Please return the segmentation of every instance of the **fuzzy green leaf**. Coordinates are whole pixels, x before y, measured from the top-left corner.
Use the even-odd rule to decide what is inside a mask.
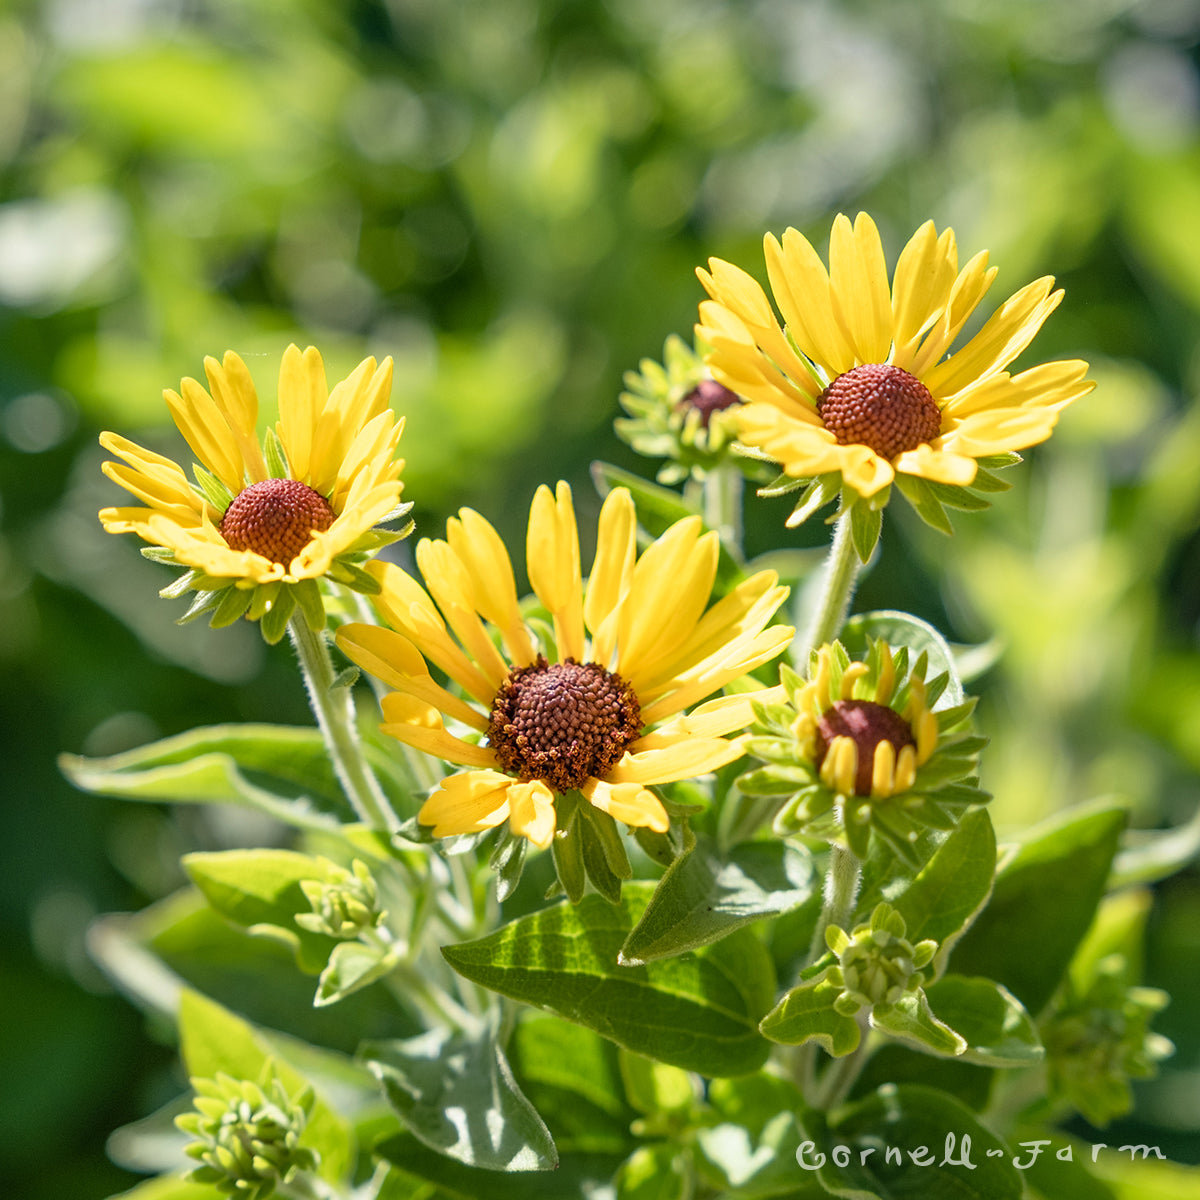
[[[939,1019],[965,1039],[968,1047],[961,1057],[966,1061],[992,1067],[1021,1067],[1031,1065],[1043,1059],[1043,1049],[1032,1019],[1017,999],[1001,985],[987,979],[947,975],[925,990],[930,1006]]]
[[[323,1007],[332,1004],[388,975],[396,964],[396,955],[379,947],[355,941],[337,943],[329,955],[327,965],[321,974],[314,1000],[314,1006]]]
[[[468,1165],[499,1171],[549,1170],[558,1166],[558,1155],[548,1129],[515,1082],[510,1068],[493,1035],[472,1039],[438,1030],[410,1039],[363,1043],[360,1055],[383,1086],[388,1102],[410,1132],[431,1149]]]
[[[715,942],[758,918],[786,913],[802,904],[812,892],[814,872],[810,855],[784,843],[743,843],[722,856],[709,838],[700,836],[692,852],[675,860],[662,878],[639,923],[621,949],[621,962],[631,965],[675,955]]]
[[[921,1050],[938,1055],[956,1058],[964,1054],[967,1040],[933,1014],[923,989],[917,989],[891,1004],[876,1005],[871,1014],[870,1021],[872,1027],[899,1041],[905,1042]]]
[[[1096,912],[1128,814],[1122,809],[1087,806],[1081,811],[1070,811],[1032,830],[999,870],[992,898],[955,949],[951,961],[956,973],[989,977],[1005,985],[1035,1017],[1050,999]]]
[[[736,1074],[756,1069],[765,1061],[769,1048],[758,1032],[758,1022],[774,996],[774,972],[764,946],[746,930],[690,955],[636,967],[619,966],[618,952],[644,911],[653,890],[650,884],[633,883],[625,886],[619,906],[595,896],[585,896],[578,905],[560,904],[520,918],[483,939],[444,948],[443,955],[460,974],[503,995],[547,1009],[593,1030],[635,1052],[710,1076]]]
[[[764,1036],[775,1042],[792,1045],[815,1041],[830,1055],[840,1058],[857,1048],[861,1039],[860,1026],[855,1018],[838,1013],[833,1006],[841,991],[839,986],[819,978],[791,989],[763,1020],[760,1027]]]

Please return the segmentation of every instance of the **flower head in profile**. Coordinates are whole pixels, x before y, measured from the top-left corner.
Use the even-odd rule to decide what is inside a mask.
[[[388,406],[393,363],[368,358],[330,391],[319,351],[291,346],[283,355],[279,375],[277,425],[259,438],[257,391],[243,360],[234,352],[204,361],[209,390],[190,377],[163,395],[177,425],[199,462],[193,466],[194,483],[177,463],[112,432],[101,434],[101,445],[125,461],[104,463],[105,473],[142,502],[142,506],[106,508],[98,514],[107,532],[135,533],[152,546],[145,554],[188,570],[161,594],[172,597],[194,590],[198,593],[187,618],[211,611],[213,626],[228,625],[242,616],[261,621],[265,637],[278,641],[298,603],[314,629],[325,623],[318,579],[326,578],[359,590],[374,590],[374,582],[358,565],[370,554],[403,534],[375,528],[405,511],[399,505],[403,460],[394,457],[403,424]]]
[[[828,270],[806,238],[794,229],[764,239],[767,273],[781,323],[759,284],[741,268],[715,258],[698,275],[712,299],[701,303],[697,332],[712,348],[706,360],[714,377],[750,402],[738,412],[740,440],[749,450],[778,463],[787,478],[811,481],[792,518],[795,524],[841,491],[843,507],[865,499],[873,509],[886,503],[893,480],[928,522],[948,529],[943,505],[980,508],[980,502],[960,490],[996,491],[1004,486],[988,470],[1017,460],[1012,453],[1048,439],[1061,409],[1092,389],[1083,360],[1054,361],[1012,374],[1006,369],[1025,350],[1063,295],[1048,275],[1015,292],[952,356],[948,353],[997,273],[981,251],[960,269],[954,232],[925,223],[900,253],[890,284],[880,236],[870,217],[861,213],[853,224],[842,214],[832,227]]]
[[[538,847],[549,847],[557,829],[556,804],[568,796],[582,808],[632,826],[666,832],[669,814],[651,786],[709,773],[741,756],[740,743],[722,736],[750,721],[748,695],[729,695],[691,707],[782,651],[793,630],[767,624],[788,593],[770,570],[754,574],[710,607],[719,551],[715,532],[703,533],[698,517],[680,520],[638,556],[634,504],[626,489],[613,489],[601,509],[594,563],[584,586],[574,508],[569,485],[560,482],[555,493],[541,486],[533,499],[528,525],[526,567],[533,590],[547,616],[539,631],[522,614],[508,551],[490,522],[468,508],[448,522],[446,541],[422,539],[415,556],[428,590],[393,563],[371,565],[382,588],[374,603],[391,628],[349,624],[338,631],[338,643],[356,663],[396,690],[383,698],[383,732],[464,769],[442,780],[417,815],[439,837],[487,830],[503,824]],[[465,699],[434,681],[431,664],[464,692]]]
[[[965,698],[950,706],[935,707],[951,685],[946,672],[927,680],[927,658],[923,653],[910,670],[906,646],[895,650],[883,641],[869,641],[865,661],[852,661],[840,642],[825,645],[812,653],[807,680],[783,666],[780,679],[789,699],[783,703],[756,704],[756,722],[746,750],[768,764],[745,774],[737,783],[743,792],[781,798],[775,826],[778,833],[801,833],[842,843],[861,859],[867,856],[872,830],[910,863],[920,863],[917,845],[922,828],[952,829],[967,808],[990,798],[976,786],[977,756],[985,741],[965,729],[975,702]]]

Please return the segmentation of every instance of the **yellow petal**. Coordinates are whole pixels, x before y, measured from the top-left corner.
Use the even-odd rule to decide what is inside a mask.
[[[704,738],[713,738],[744,727],[754,719],[752,703],[766,704],[786,702],[786,691],[779,685],[772,687],[715,698],[655,729],[632,743],[630,749],[633,753],[675,745],[682,736]]]
[[[944,412],[951,419],[959,419],[988,409],[1038,406],[1059,409],[1087,394],[1095,387],[1094,381],[1084,379],[1089,365],[1081,360],[1060,360],[1039,365],[1013,376],[1001,371],[974,386],[968,387],[945,401]]]
[[[951,289],[957,274],[957,249],[953,231],[948,229],[938,237],[933,221],[927,221],[913,236],[902,251],[895,270],[892,294],[896,349],[892,361],[905,370],[918,341],[941,316],[949,303]]]
[[[441,727],[440,718],[433,706],[397,692],[384,696],[381,704],[385,721],[380,725],[381,731],[406,744],[449,762],[472,767],[496,768],[499,764],[494,754],[490,749],[467,742],[454,736]]]
[[[940,439],[944,449],[952,454],[965,455],[975,458],[1026,448],[1046,440],[1050,435],[1057,421],[1057,412],[1052,409],[1030,408],[988,410],[972,414]]]
[[[977,470],[977,464],[973,458],[943,450],[935,450],[927,444],[922,444],[912,451],[904,452],[896,458],[894,465],[897,471],[943,483],[964,486],[968,485],[974,480]]]
[[[844,480],[863,497],[872,496],[893,481],[895,473],[891,464],[869,447],[862,445],[838,446],[837,462]]]
[[[169,389],[164,390],[164,398],[175,422],[199,461],[221,480],[234,495],[244,487],[244,467],[237,440],[214,401],[195,380],[186,377],[181,384],[182,395]]]
[[[336,633],[336,641],[339,647],[352,661],[385,684],[436,708],[445,715],[461,721],[483,732],[488,728],[488,720],[475,709],[437,684],[432,678],[421,654],[411,642],[398,633],[378,626],[353,623],[342,626]]]
[[[980,252],[971,259],[959,274],[952,287],[949,304],[922,343],[912,353],[911,363],[895,363],[922,380],[947,350],[990,286],[998,270],[987,266],[988,252]]]
[[[1047,276],[1033,282],[1009,298],[966,345],[949,359],[928,371],[922,378],[935,398],[953,395],[978,380],[1005,367],[1026,348],[1046,319],[1062,299],[1063,291],[1051,292],[1053,277]]]
[[[826,373],[828,382],[854,365],[854,351],[835,316],[829,275],[816,252],[806,238],[793,227],[784,231],[781,244],[769,235],[763,240],[770,283],[790,334],[802,352]]]
[[[840,323],[847,340],[854,348],[857,359],[863,363],[881,363],[887,360],[892,343],[893,321],[886,262],[877,228],[867,213],[859,213],[853,226],[844,215],[837,216],[831,233],[829,274],[833,310]]]
[[[581,789],[586,799],[598,809],[609,814],[616,820],[634,827],[647,827],[663,834],[668,831],[670,824],[666,811],[657,796],[637,783],[614,784],[596,779],[589,779]]]
[[[687,517],[675,523],[644,552],[634,568],[629,594],[620,612],[618,650],[621,674],[629,680],[644,666],[681,645],[692,631],[710,596],[720,548],[715,533],[701,534],[702,525],[699,517]]]
[[[432,825],[435,837],[443,837],[477,832],[500,825],[510,815],[509,788],[513,782],[509,777],[491,770],[479,770],[459,773],[444,779],[424,803],[418,814],[420,824]]]
[[[628,783],[645,784],[663,783],[690,778],[713,771],[742,756],[744,752],[739,743],[718,738],[703,738],[684,735],[672,745],[635,752],[627,752],[606,775],[607,781],[614,784]]]
[[[307,483],[310,478],[314,432],[318,415],[323,410],[328,394],[322,357],[315,347],[309,347],[302,353],[294,343],[286,350],[281,360],[278,389],[279,419],[279,434],[287,455],[292,477]]]
[[[510,827],[514,833],[525,837],[537,847],[545,849],[551,845],[556,828],[557,819],[551,790],[541,779],[526,783],[510,782],[508,789]]]
[[[205,372],[212,398],[224,416],[237,440],[244,471],[252,483],[267,479],[268,475],[257,433],[258,399],[251,375],[242,359],[232,351],[227,351],[219,364],[214,357],[206,357],[204,361]]]
[[[636,557],[636,512],[630,492],[624,488],[614,488],[603,503],[599,517],[596,553],[589,576],[584,611],[587,626],[594,634],[613,610],[620,604],[630,585]]]
[[[527,537],[527,569],[530,585],[554,618],[556,640],[561,658],[582,660],[584,652],[581,567],[579,545],[570,487],[566,482],[560,481],[554,495],[544,484],[536,491],[530,513]]]
[[[533,645],[520,613],[511,561],[504,543],[492,525],[473,509],[463,508],[457,518],[447,522],[447,538],[450,546],[464,566],[472,585],[472,601],[479,612],[499,629],[512,662],[515,666],[524,666],[533,662],[536,656]]]

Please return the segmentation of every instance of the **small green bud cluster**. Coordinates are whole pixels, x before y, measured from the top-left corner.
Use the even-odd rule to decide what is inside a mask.
[[[369,869],[361,860],[354,859],[351,871],[330,864],[330,880],[302,880],[300,886],[314,911],[295,915],[295,922],[307,931],[343,939],[353,939],[383,923],[388,913],[379,907],[378,889]]]
[[[1167,994],[1159,989],[1126,985],[1126,963],[1123,955],[1115,954],[1099,961],[1096,976],[1085,994],[1069,997],[1042,1028],[1052,1091],[1066,1099],[1094,1125],[1101,1126],[1131,1110],[1133,1101],[1129,1080],[1154,1077],[1159,1062],[1174,1053],[1170,1040],[1149,1030],[1150,1021],[1170,1002]]]
[[[825,931],[828,947],[838,956],[838,965],[829,969],[827,980],[843,988],[833,1007],[844,1016],[853,1016],[861,1010],[898,1002],[906,993],[915,991],[926,982],[922,969],[931,962],[938,948],[938,942],[928,939],[912,945],[906,937],[906,924],[902,916],[883,901],[873,910],[869,924],[857,926],[849,935],[838,926],[832,925]]]
[[[639,372],[626,372],[620,402],[628,415],[613,422],[616,433],[641,455],[670,459],[658,472],[657,481],[671,486],[691,478],[699,479],[730,458],[731,445],[737,434],[736,409],[742,405],[742,398],[711,378],[699,352],[676,335],[669,336],[665,344],[662,364],[648,358],[641,360]]]
[[[319,1161],[318,1153],[298,1145],[315,1097],[310,1087],[292,1099],[268,1063],[261,1084],[218,1073],[215,1079],[192,1079],[196,1110],[176,1117],[177,1127],[198,1139],[187,1146],[185,1153],[201,1163],[189,1175],[194,1182],[212,1184],[219,1191],[242,1200],[265,1200],[298,1172],[315,1169]]]

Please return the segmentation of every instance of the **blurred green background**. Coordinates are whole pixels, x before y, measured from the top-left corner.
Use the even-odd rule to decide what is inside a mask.
[[[994,743],[983,764],[1001,834],[1093,795],[1121,797],[1144,828],[1186,821],[1200,796],[1200,408],[1195,405],[1200,300],[1200,4],[1193,0],[500,0],[11,0],[0,7],[0,637],[4,830],[0,892],[1,1179],[23,1200],[101,1197],[134,1181],[103,1157],[105,1134],[179,1090],[169,1031],[147,1025],[87,960],[83,931],[95,913],[138,908],[175,885],[178,852],[264,832],[76,794],[56,773],[56,752],[109,753],[198,724],[245,719],[309,721],[286,647],[265,651],[253,628],[174,627],[181,605],[156,598],[170,575],[100,529],[95,510],[123,495],[101,476],[97,432],[111,428],[174,453],[160,391],[230,347],[245,356],[268,402],[286,343],[318,344],[335,379],[368,353],[396,357],[395,407],[405,414],[406,491],[422,534],[438,535],[457,506],[476,506],[519,543],[535,485],[565,476],[590,511],[589,461],[602,457],[651,474],[610,432],[623,372],[691,326],[701,292],[692,269],[714,253],[762,275],[761,234],[796,224],[821,247],[835,212],[872,211],[892,259],[922,220],[953,225],[965,256],[987,247],[1001,271],[990,304],[1042,273],[1057,274],[1068,295],[1028,357],[1087,356],[1101,385],[1015,473],[1016,489],[947,542],[891,507],[882,557],[860,590],[859,607],[908,607],[962,642],[1001,638],[1007,655],[981,682],[981,722]],[[1200,1158],[1200,880],[1193,868],[1157,889],[1145,972],[1175,1000],[1156,1025],[1179,1049],[1122,1129],[1188,1163]],[[783,531],[787,502],[749,502],[748,549],[822,542],[823,525]]]

